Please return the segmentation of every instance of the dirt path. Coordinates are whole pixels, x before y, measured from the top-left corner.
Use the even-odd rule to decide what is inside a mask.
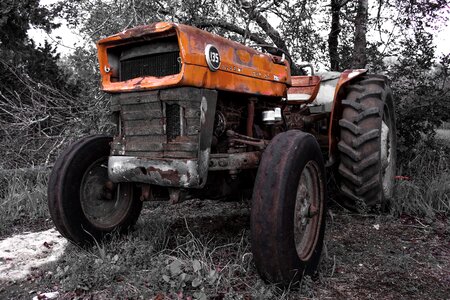
[[[350,215],[345,212],[332,209],[328,221],[326,244],[318,280],[309,282],[306,289],[282,294],[285,299],[313,298],[318,299],[450,299],[450,226],[447,218],[428,222],[410,217],[393,218],[386,216],[370,216]],[[139,261],[134,265],[121,264],[122,259],[115,259],[114,253],[122,254],[126,243],[121,241],[111,255],[114,265],[118,267],[121,280],[105,279],[107,283],[85,290],[64,290],[60,283],[61,278],[54,275],[73,267],[73,258],[81,260],[80,265],[96,263],[98,259],[88,260],[82,251],[73,247],[60,258],[58,264],[51,264],[40,270],[37,264],[33,269],[32,275],[22,279],[0,279],[0,299],[31,299],[38,291],[59,292],[61,298],[98,299],[106,299],[117,296],[116,291],[122,287],[133,286],[133,295],[143,295],[147,299],[155,296],[149,289],[149,276],[141,286],[143,274],[161,275],[161,269],[151,269],[151,265]],[[190,201],[176,207],[164,206],[147,210],[138,230],[146,230],[150,223],[165,215],[170,215],[174,235],[190,234],[199,235],[206,231],[216,238],[223,239],[223,235],[227,235],[227,243],[248,238],[248,206],[232,203],[223,203]],[[235,292],[242,297],[274,299],[275,295],[264,297],[249,289],[259,283],[254,266],[250,264],[247,273],[241,273],[241,284],[235,286]],[[86,278],[91,282],[92,270],[77,268],[77,279]],[[21,242],[34,240],[38,248],[45,242],[22,236]],[[127,239],[136,244],[143,238],[141,234]],[[190,224],[189,233],[183,232],[185,221]],[[216,294],[209,294],[206,290],[207,295],[224,299]],[[159,256],[153,255],[151,260],[157,260]],[[228,251],[224,255],[234,255]],[[102,274],[95,274],[95,279]],[[10,274],[14,271],[9,267]],[[192,216],[186,221],[186,216]]]

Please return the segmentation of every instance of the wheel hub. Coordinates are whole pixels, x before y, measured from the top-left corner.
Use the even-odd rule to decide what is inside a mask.
[[[301,260],[308,260],[312,254],[317,242],[317,237],[319,233],[320,227],[321,212],[322,208],[321,204],[322,190],[322,184],[320,181],[320,172],[318,166],[314,161],[310,161],[305,166],[300,177],[299,184],[297,190],[294,220],[294,237],[297,253]]]
[[[104,157],[91,165],[86,172],[82,180],[80,188],[80,201],[84,214],[91,224],[100,229],[107,229],[116,227],[123,221],[123,217],[129,206],[132,200],[132,195],[131,186],[127,184],[115,184],[109,180],[107,172],[107,162]]]

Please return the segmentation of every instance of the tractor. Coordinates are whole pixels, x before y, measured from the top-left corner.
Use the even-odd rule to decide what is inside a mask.
[[[175,204],[189,198],[204,199],[238,199],[246,192],[251,198],[250,232],[254,262],[261,277],[267,281],[286,285],[316,271],[323,246],[328,193],[330,182],[336,187],[339,203],[346,208],[358,211],[383,207],[392,196],[396,157],[396,132],[392,94],[387,77],[367,74],[367,70],[360,69],[314,74],[314,68],[308,64],[295,65],[286,52],[268,45],[249,47],[193,27],[177,23],[159,22],[130,29],[100,40],[97,45],[102,90],[111,95],[111,114],[116,130],[112,136],[96,135],[83,138],[70,145],[57,159],[50,176],[48,190],[48,205],[54,224],[61,234],[74,243],[84,245],[113,231],[124,231],[137,222],[144,201],[165,200]],[[300,75],[290,75],[293,69],[300,70]]]

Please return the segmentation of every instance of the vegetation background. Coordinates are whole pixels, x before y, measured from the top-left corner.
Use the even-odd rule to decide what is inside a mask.
[[[246,44],[272,44],[289,52],[295,61],[313,61],[326,70],[341,71],[347,68],[368,68],[369,72],[384,74],[390,78],[395,98],[399,142],[398,155],[400,162],[398,174],[406,177],[397,183],[397,196],[391,207],[391,215],[402,221],[407,215],[431,228],[437,219],[447,224],[450,207],[449,145],[435,138],[437,128],[450,121],[450,53],[435,54],[434,35],[445,25],[450,15],[450,6],[447,0],[360,0],[356,1],[336,0],[311,1],[269,0],[245,1],[190,0],[186,1],[101,0],[60,1],[50,6],[41,6],[38,0],[3,0],[0,4],[0,156],[0,238],[25,229],[50,227],[46,205],[46,183],[48,170],[55,158],[68,143],[88,134],[110,131],[112,127],[108,118],[109,98],[99,90],[99,76],[95,46],[76,47],[69,55],[61,56],[50,42],[37,46],[27,34],[31,26],[50,32],[59,26],[58,21],[62,19],[82,34],[85,40],[94,42],[101,38],[134,26],[165,20],[189,24]],[[201,298],[205,290],[232,287],[236,276],[253,272],[250,261],[244,258],[248,244],[246,233],[240,232],[241,240],[230,242],[229,275],[218,284],[218,275],[210,270],[216,270],[215,257],[211,252],[217,245],[211,245],[211,240],[201,240],[191,232],[178,235],[175,244],[164,228],[156,230],[152,227],[151,231],[156,237],[148,236],[145,230],[112,244],[100,245],[92,254],[68,253],[67,260],[95,264],[97,259],[111,261],[117,255],[131,259],[126,252],[132,249],[135,261],[120,266],[136,272],[142,272],[135,262],[143,262],[145,254],[157,258],[157,266],[144,266],[156,274],[165,274],[155,288],[147,288],[148,295],[155,295],[158,290],[174,292],[193,290],[194,297]],[[114,295],[118,290],[111,291],[111,282],[129,282],[123,274],[131,274],[116,268],[117,261],[103,265],[95,279],[81,268],[68,275],[66,270],[58,278],[66,292],[84,295],[103,289]],[[277,289],[258,284],[248,293],[252,295],[275,295]],[[149,241],[157,247],[146,253],[136,239]],[[445,224],[444,240],[448,247],[449,229]],[[171,243],[172,253],[159,252]],[[336,273],[332,263],[328,267],[332,278]],[[86,275],[90,282],[86,283],[76,272]],[[188,274],[189,280],[180,280],[180,274]],[[306,295],[315,295],[313,290],[307,289]],[[181,265],[172,264],[181,259]],[[223,235],[220,242],[227,243]],[[125,288],[119,291],[134,292]],[[139,287],[136,294],[143,293]],[[307,287],[314,285],[306,282]]]

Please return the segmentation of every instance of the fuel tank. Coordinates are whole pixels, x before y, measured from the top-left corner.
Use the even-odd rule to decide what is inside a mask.
[[[238,43],[193,27],[174,23],[161,22],[130,29],[100,40],[97,44],[100,68],[102,89],[106,92],[117,93],[186,86],[251,94],[279,97],[286,97],[287,87],[291,84],[290,70],[288,62],[277,56],[261,52]]]

